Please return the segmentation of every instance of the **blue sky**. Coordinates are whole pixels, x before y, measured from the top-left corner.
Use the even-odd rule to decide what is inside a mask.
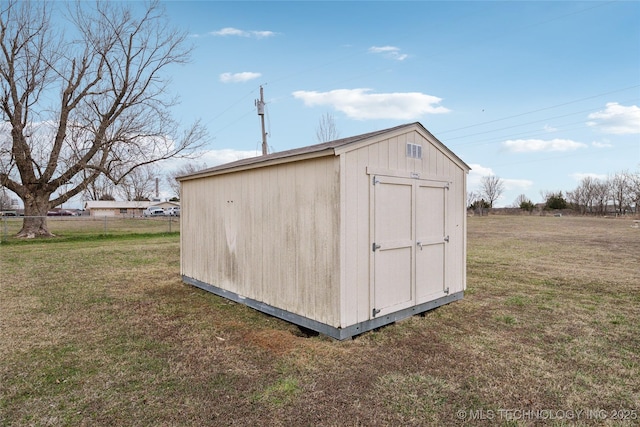
[[[182,99],[174,114],[187,123],[199,117],[209,130],[211,141],[201,161],[210,166],[259,153],[261,141],[260,121],[254,105],[262,84],[266,103],[266,120],[270,152],[316,144],[316,130],[323,114],[331,113],[342,138],[418,120],[473,168],[468,181],[469,191],[477,190],[480,177],[493,174],[504,180],[506,190],[496,206],[510,206],[521,193],[535,202],[542,201],[541,191],[573,190],[584,176],[604,177],[620,171],[640,171],[640,2],[621,1],[451,2],[414,1],[406,2],[269,2],[172,1],[164,3],[173,25],[188,32],[194,47],[192,62],[175,70],[171,87]]]

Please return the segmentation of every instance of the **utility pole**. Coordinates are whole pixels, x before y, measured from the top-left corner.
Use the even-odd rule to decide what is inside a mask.
[[[267,135],[265,131],[264,109],[263,88],[264,87],[260,86],[260,99],[255,101],[255,104],[257,108],[257,112],[261,119],[262,133],[262,155],[267,155]]]

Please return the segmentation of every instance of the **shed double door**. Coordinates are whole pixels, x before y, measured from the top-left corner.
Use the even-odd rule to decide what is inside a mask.
[[[446,201],[448,189],[448,182],[381,176],[375,176],[372,181],[372,270],[372,317],[390,313],[438,298],[446,294],[446,246],[448,242],[447,229]]]

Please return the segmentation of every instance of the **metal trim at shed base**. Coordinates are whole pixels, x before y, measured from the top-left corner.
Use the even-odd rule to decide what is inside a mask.
[[[340,340],[348,339],[368,331],[417,315],[463,298],[463,291],[458,292],[395,312],[343,328],[337,328],[264,303],[250,298],[246,298],[234,293],[186,276],[182,276],[183,282],[235,302],[240,303],[264,313],[331,337]]]

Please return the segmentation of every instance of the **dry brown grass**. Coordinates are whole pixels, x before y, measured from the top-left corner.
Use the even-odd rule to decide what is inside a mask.
[[[51,243],[10,244],[0,247],[0,425],[251,425],[297,426],[454,425],[616,424],[611,415],[624,416],[623,425],[638,425],[640,416],[640,230],[631,228],[628,221],[608,219],[535,217],[486,217],[469,219],[468,289],[463,300],[341,343],[322,336],[303,338],[295,326],[181,283],[178,270],[179,248],[177,236],[168,236]],[[548,421],[545,410],[566,418]],[[527,415],[499,410],[535,411]]]

